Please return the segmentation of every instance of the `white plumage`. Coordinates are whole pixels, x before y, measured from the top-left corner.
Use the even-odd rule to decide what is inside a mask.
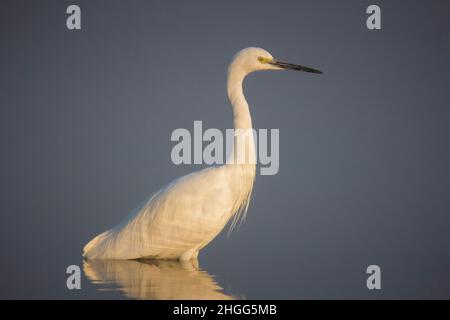
[[[197,257],[199,251],[215,238],[232,217],[233,219],[232,227],[246,214],[255,176],[255,148],[252,134],[246,135],[244,130],[251,130],[252,124],[249,108],[243,93],[243,83],[245,76],[254,71],[267,70],[293,69],[318,73],[317,70],[276,61],[266,50],[258,48],[246,48],[237,53],[228,70],[227,93],[233,109],[234,125],[235,130],[235,141],[233,152],[228,159],[227,163],[221,166],[208,168],[177,179],[159,191],[133,212],[119,225],[95,237],[84,248],[83,256],[89,259],[134,259],[141,258],[189,260]],[[235,143],[238,139],[242,143]]]

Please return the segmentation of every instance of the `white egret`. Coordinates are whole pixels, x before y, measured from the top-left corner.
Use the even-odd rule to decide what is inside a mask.
[[[243,143],[236,143],[242,133],[253,128],[248,105],[243,93],[243,80],[251,72],[265,70],[279,70],[290,69],[315,73],[322,73],[315,69],[278,61],[266,50],[259,48],[246,48],[236,54],[228,69],[227,91],[229,100],[232,106],[234,118],[235,140],[233,151],[224,165],[205,169],[185,176],[175,180],[167,186],[157,192],[147,201],[133,212],[119,225],[95,237],[84,248],[83,256],[89,259],[136,259],[140,258],[189,260],[197,257],[200,250],[215,238],[233,217],[232,227],[240,220],[244,219],[248,206],[255,176],[255,147],[252,134],[246,137]],[[239,155],[246,155],[243,161],[234,161]]]

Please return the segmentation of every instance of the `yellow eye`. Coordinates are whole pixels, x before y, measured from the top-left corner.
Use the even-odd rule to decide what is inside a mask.
[[[266,60],[262,57],[258,57],[258,61],[262,63],[266,62],[264,61]]]

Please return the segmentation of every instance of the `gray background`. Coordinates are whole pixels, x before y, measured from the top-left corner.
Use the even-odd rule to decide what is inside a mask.
[[[232,119],[225,92],[227,65],[235,52],[247,46],[261,46],[280,59],[318,68],[326,72],[321,76],[291,72],[271,72],[252,74],[244,85],[256,128],[280,128],[280,172],[274,176],[258,176],[246,224],[228,238],[224,232],[200,254],[200,266],[214,276],[224,289],[247,298],[450,298],[450,215],[450,113],[449,104],[450,56],[450,3],[446,1],[375,1],[382,9],[382,31],[367,31],[365,10],[373,1],[257,1],[76,1],[82,8],[82,31],[71,32],[65,28],[66,8],[72,1],[2,1],[0,12],[0,214],[0,298],[121,298],[118,292],[100,292],[84,277],[81,291],[67,291],[65,269],[68,264],[81,264],[81,248],[91,237],[121,221],[132,208],[172,179],[203,167],[191,165],[174,166],[170,159],[170,134],[176,127],[192,128],[194,120],[203,120],[204,128],[230,128]],[[372,263],[382,267],[382,291],[367,291],[365,268]]]

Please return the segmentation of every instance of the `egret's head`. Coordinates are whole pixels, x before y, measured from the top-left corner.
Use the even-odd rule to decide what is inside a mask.
[[[233,68],[239,69],[246,73],[250,73],[255,71],[268,70],[285,70],[289,69],[308,72],[321,74],[322,72],[318,70],[311,68],[303,66],[279,61],[272,56],[269,52],[261,48],[250,47],[242,50],[237,53],[234,58],[230,66],[230,70]]]

